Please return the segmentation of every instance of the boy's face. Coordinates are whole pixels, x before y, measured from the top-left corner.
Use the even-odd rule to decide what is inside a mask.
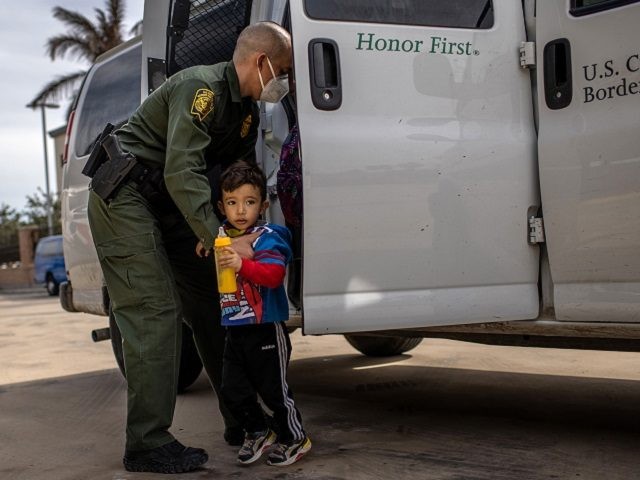
[[[255,185],[245,184],[230,192],[222,190],[222,201],[217,204],[223,212],[232,226],[240,230],[246,229],[254,225],[260,216],[269,205],[269,201],[262,201],[259,189]]]

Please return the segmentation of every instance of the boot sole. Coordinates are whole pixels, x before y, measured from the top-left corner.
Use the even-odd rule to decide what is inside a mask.
[[[194,470],[205,464],[208,460],[208,454],[203,454],[186,462],[174,465],[169,465],[156,462],[140,462],[123,460],[123,463],[126,470],[132,472],[148,472],[169,474],[186,473]]]

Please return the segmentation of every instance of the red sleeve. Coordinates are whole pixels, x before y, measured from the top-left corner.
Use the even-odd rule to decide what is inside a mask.
[[[252,283],[270,288],[276,288],[282,284],[286,273],[285,267],[281,265],[270,263],[262,263],[252,260],[243,258],[241,268],[238,273]]]

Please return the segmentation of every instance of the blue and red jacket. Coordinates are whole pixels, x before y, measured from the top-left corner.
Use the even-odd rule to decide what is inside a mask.
[[[229,223],[223,225],[229,237],[234,237],[259,232],[260,236],[253,242],[254,259],[242,259],[242,266],[237,275],[238,290],[234,293],[220,295],[223,326],[234,326],[287,321],[289,312],[288,301],[284,285],[284,279],[286,272],[286,267],[292,256],[290,244],[291,238],[289,230],[285,227],[274,224],[262,223],[241,232],[235,230]]]

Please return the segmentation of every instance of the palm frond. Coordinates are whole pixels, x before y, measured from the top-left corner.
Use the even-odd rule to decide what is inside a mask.
[[[61,7],[57,6],[53,8],[53,16],[57,19],[70,26],[72,31],[81,35],[98,37],[99,33],[96,29],[92,22],[83,15],[79,13],[71,11]]]
[[[108,21],[105,12],[98,8],[95,8],[97,24],[97,29],[100,33],[100,40],[101,46],[106,43],[111,34],[111,26]]]
[[[121,31],[126,9],[125,6],[124,1],[118,0],[108,0],[108,5],[109,21],[113,26],[117,28],[118,32]]]
[[[144,21],[140,20],[134,24],[131,28],[129,32],[129,35],[134,36],[142,35],[143,31],[143,22]]]
[[[95,8],[97,23],[98,28],[100,32],[101,48],[104,51],[108,50],[120,44],[123,40],[121,32],[122,28],[121,21],[113,18],[112,12],[106,13],[101,9]]]
[[[30,105],[35,105],[51,101],[56,101],[63,96],[66,96],[69,92],[73,92],[77,87],[82,78],[86,75],[87,71],[78,71],[76,72],[59,76],[55,78],[47,84],[42,89],[33,99],[30,103]]]
[[[125,7],[125,0],[105,0],[105,9],[95,8],[96,18],[94,23],[82,14],[57,6],[53,10],[53,16],[69,27],[66,33],[49,38],[46,45],[47,53],[52,60],[69,55],[92,62],[101,54],[118,45],[124,40],[122,30]],[[37,103],[49,100],[54,100],[73,91],[86,72],[82,71],[58,77],[47,84],[36,96],[33,101]],[[131,31],[141,32],[141,21]]]
[[[48,39],[47,46],[47,52],[52,61],[59,57],[63,58],[68,52],[73,56],[79,59],[85,59],[91,62],[101,53],[97,51],[97,39],[83,37],[73,34],[67,35],[59,35]]]

